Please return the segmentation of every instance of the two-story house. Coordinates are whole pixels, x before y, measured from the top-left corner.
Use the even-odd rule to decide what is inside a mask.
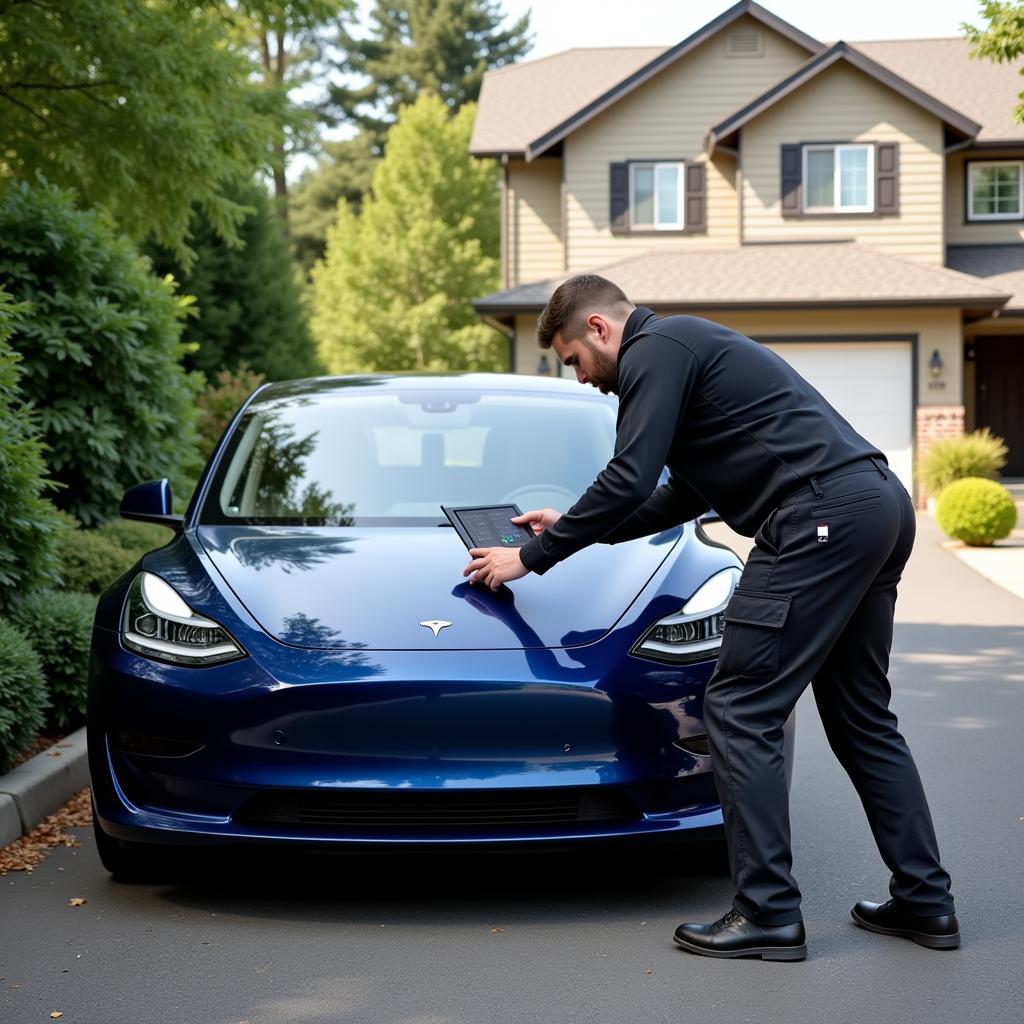
[[[1018,67],[972,59],[962,38],[823,44],[754,3],[743,0],[672,48],[576,49],[488,73],[483,83],[471,152],[500,160],[504,173],[501,195],[503,289],[474,303],[479,315],[509,337],[513,371],[558,374],[558,360],[535,344],[536,318],[556,285],[572,272],[595,271],[617,282],[634,301],[662,313],[693,313],[726,323],[776,350],[816,386],[860,431],[882,448],[909,489],[914,461],[932,440],[987,425],[1007,439],[1011,452],[1006,474],[1024,476],[1024,127],[1012,118],[1022,84]]]

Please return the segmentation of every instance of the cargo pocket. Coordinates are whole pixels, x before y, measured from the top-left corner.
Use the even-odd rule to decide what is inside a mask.
[[[750,677],[763,677],[774,673],[778,667],[782,629],[789,611],[791,597],[737,588],[724,612],[725,626],[719,657],[719,671]]]

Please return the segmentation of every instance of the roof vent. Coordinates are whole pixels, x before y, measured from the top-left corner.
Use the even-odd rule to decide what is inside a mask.
[[[758,57],[763,55],[763,36],[759,29],[752,27],[741,27],[730,32],[727,38],[727,57]]]

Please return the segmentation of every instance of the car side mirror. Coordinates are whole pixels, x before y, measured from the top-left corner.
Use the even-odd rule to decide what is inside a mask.
[[[119,507],[119,513],[123,518],[153,523],[177,530],[184,524],[184,516],[171,514],[171,490],[169,481],[165,478],[139,484],[126,491]]]

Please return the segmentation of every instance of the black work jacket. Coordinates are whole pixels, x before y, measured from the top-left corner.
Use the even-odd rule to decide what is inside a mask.
[[[752,536],[785,492],[816,474],[823,474],[866,456],[885,458],[779,355],[740,333],[712,321],[694,316],[659,317],[646,307],[636,307],[625,324],[617,362],[618,419],[614,456],[580,499],[554,524],[519,550],[525,567],[539,573],[593,542],[615,543],[654,533],[694,518],[712,507],[737,533]],[[667,465],[670,480],[659,488],[658,479]]]

